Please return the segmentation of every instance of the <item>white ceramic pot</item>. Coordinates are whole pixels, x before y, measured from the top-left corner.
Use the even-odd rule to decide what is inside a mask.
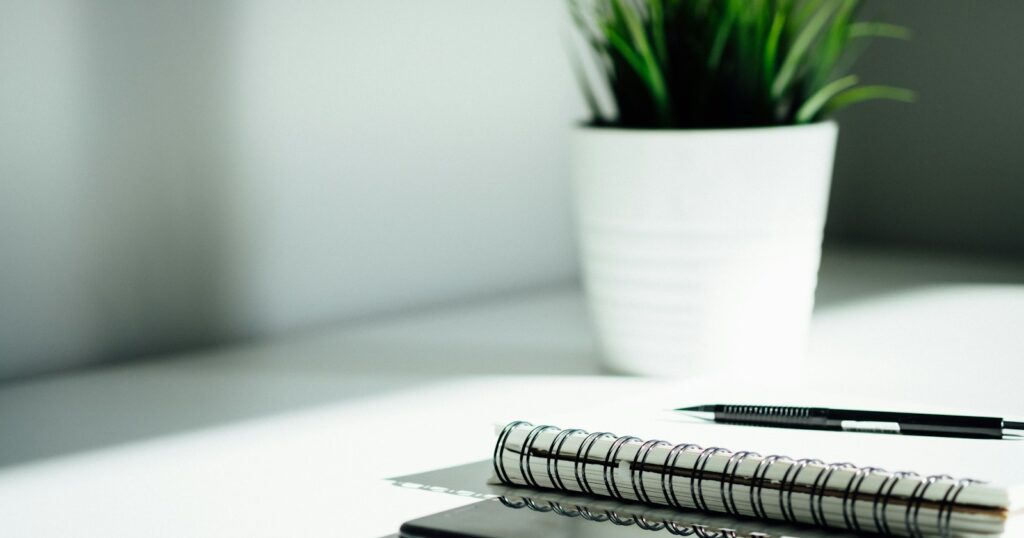
[[[835,122],[799,126],[709,130],[638,130],[580,127],[575,130],[573,163],[584,281],[592,316],[610,368],[621,372],[677,377],[715,371],[732,371],[737,375],[778,377],[792,372],[802,359],[812,307],[837,134]]]

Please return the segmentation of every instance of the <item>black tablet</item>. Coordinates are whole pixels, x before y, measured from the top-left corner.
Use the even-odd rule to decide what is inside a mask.
[[[402,538],[562,538],[629,538],[671,536],[676,533],[656,532],[658,525],[652,525],[642,528],[634,520],[609,520],[607,513],[591,514],[581,514],[575,509],[562,509],[566,513],[559,513],[553,510],[517,509],[522,507],[492,499],[435,514],[407,522],[401,526],[400,534]]]

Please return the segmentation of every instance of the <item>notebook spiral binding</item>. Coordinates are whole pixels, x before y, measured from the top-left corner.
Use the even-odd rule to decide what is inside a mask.
[[[676,536],[694,536],[698,538],[741,538],[736,530],[725,528],[713,529],[701,524],[684,524],[666,519],[655,520],[651,518],[632,513],[624,513],[614,510],[592,510],[579,505],[567,505],[554,501],[537,501],[528,497],[519,497],[499,496],[497,500],[509,508],[518,509],[526,508],[539,512],[551,512],[566,517],[577,517],[596,522],[608,522],[621,526],[631,526],[635,525],[639,528],[651,531],[665,531]],[[756,532],[746,534],[746,538],[769,538],[768,534]]]
[[[662,464],[667,468],[677,468],[681,454],[699,452],[690,470],[689,493],[691,503],[701,511],[709,511],[708,495],[716,495],[729,515],[750,516],[769,519],[762,493],[770,467],[782,461],[790,464],[778,486],[778,507],[783,519],[790,523],[807,523],[795,515],[793,496],[799,479],[811,465],[821,468],[810,486],[809,508],[814,525],[842,528],[852,531],[895,535],[888,508],[897,485],[901,480],[912,479],[919,481],[909,496],[902,498],[906,505],[901,523],[904,531],[912,538],[924,538],[920,517],[926,493],[939,480],[951,481],[939,502],[935,523],[940,536],[952,536],[951,517],[958,498],[965,487],[978,481],[967,479],[955,480],[945,474],[922,478],[914,472],[891,472],[875,467],[857,467],[849,463],[826,463],[815,459],[795,459],[780,455],[761,456],[753,452],[734,452],[718,447],[705,448],[694,444],[672,444],[659,440],[644,441],[634,436],[619,436],[606,432],[591,433],[578,429],[562,429],[548,425],[536,426],[526,421],[515,421],[506,425],[498,436],[493,455],[494,472],[500,481],[509,485],[516,485],[509,476],[504,455],[509,435],[518,428],[530,428],[518,457],[518,468],[527,486],[542,488],[535,476],[531,464],[536,442],[543,432],[558,430],[546,451],[559,456],[568,438],[585,435],[573,458],[573,481],[580,492],[598,496],[586,473],[594,445],[601,439],[613,439],[601,463],[603,483],[607,492],[620,501],[631,502],[622,493],[614,472],[618,464],[618,456],[625,445],[641,443],[630,462],[630,487],[636,499],[649,503],[653,502],[643,480],[644,468],[653,449],[659,446],[672,446]],[[839,469],[855,471],[855,475],[847,484],[841,495],[842,522],[826,518],[824,506],[825,494],[830,478]],[[753,514],[740,514],[733,488],[741,463],[748,457],[762,458],[750,478],[749,501]],[[721,475],[729,478],[719,481],[714,492],[706,484],[707,465],[715,454],[730,454]],[[679,510],[687,510],[678,499],[673,473],[660,473],[661,493],[669,505]],[[559,470],[557,456],[546,460],[546,472],[549,483],[567,491],[566,479]],[[865,478],[880,474],[883,479],[868,501],[860,499]],[[735,538],[735,534],[706,534],[706,529],[689,532],[678,527],[668,527],[669,532],[684,536],[693,534],[702,538]],[[863,502],[871,502],[871,520],[867,526],[858,516],[856,506]],[[605,514],[609,520],[644,526],[650,522]],[[542,511],[552,510],[563,515],[575,514],[563,507],[538,508],[528,502],[523,506]],[[590,519],[594,515],[576,510],[575,515]]]

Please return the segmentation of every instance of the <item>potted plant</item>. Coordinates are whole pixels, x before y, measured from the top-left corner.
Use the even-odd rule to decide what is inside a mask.
[[[914,100],[912,91],[887,86],[863,85],[849,70],[859,50],[873,37],[907,38],[909,31],[897,25],[859,20],[860,0],[569,0],[574,23],[589,53],[574,64],[592,117],[574,131],[573,170],[584,282],[592,315],[609,365],[617,371],[654,375],[683,375],[740,368],[763,375],[787,371],[801,358],[811,315],[838,127],[829,117],[843,107],[870,99]]]

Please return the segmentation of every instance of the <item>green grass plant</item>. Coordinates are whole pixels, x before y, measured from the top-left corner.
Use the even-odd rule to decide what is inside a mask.
[[[875,98],[911,102],[915,94],[907,89],[881,85],[864,85],[850,70],[861,50],[874,38],[909,39],[910,31],[899,25],[861,20],[862,0],[568,0],[575,26],[591,54],[593,69],[585,69],[579,57],[575,57],[578,77],[595,125],[635,128],[719,128],[803,124],[821,121],[843,107]],[[609,95],[614,111],[600,105],[598,95]]]

